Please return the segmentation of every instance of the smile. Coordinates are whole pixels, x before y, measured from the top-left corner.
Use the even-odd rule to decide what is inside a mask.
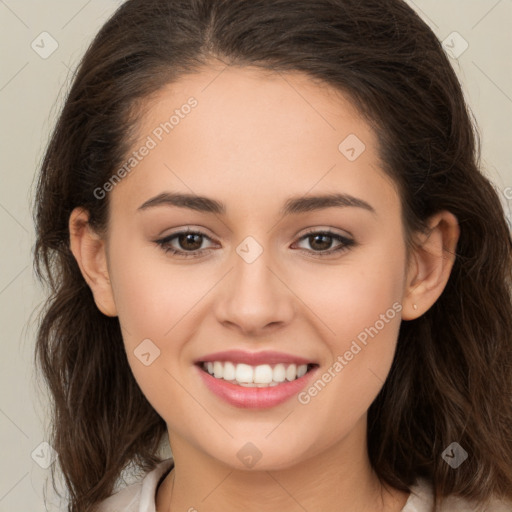
[[[292,382],[303,376],[316,365],[310,364],[300,364],[302,365],[280,363],[271,365],[265,364],[254,366],[242,363],[237,364],[230,361],[210,361],[201,363],[202,369],[207,372],[216,379],[221,379],[232,384],[247,387],[273,387],[285,382]]]
[[[207,390],[227,404],[241,409],[267,409],[283,403],[298,395],[302,390],[308,386],[320,368],[318,364],[287,364],[281,363],[271,364],[263,364],[254,366],[243,363],[237,363],[226,361],[203,361],[194,365]]]

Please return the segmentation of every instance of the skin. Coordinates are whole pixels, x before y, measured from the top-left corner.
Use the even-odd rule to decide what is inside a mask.
[[[213,64],[198,73],[181,78],[146,102],[135,150],[171,112],[195,96],[199,104],[109,193],[110,213],[107,234],[99,235],[87,225],[88,212],[78,207],[70,217],[71,248],[99,308],[106,315],[119,317],[129,364],[145,396],[167,424],[175,468],[157,489],[157,512],[195,510],[300,511],[401,511],[409,494],[381,485],[369,463],[366,444],[367,412],[390,371],[401,321],[419,317],[438,299],[448,281],[459,231],[456,217],[444,211],[429,220],[430,234],[415,234],[416,247],[407,258],[400,199],[394,184],[380,168],[376,137],[345,96],[298,73],[279,74]],[[320,374],[348,350],[359,333],[374,323],[396,302],[402,309],[306,406],[293,398],[275,407],[261,410],[240,409],[224,402],[205,387],[192,361],[215,351],[237,348],[249,351],[276,350],[301,356],[320,364]],[[335,192],[349,194],[370,204],[375,212],[359,207],[333,207],[281,217],[279,210],[289,197]],[[227,206],[225,216],[166,205],[137,210],[147,200],[163,192],[195,193],[221,201]],[[203,232],[202,255],[186,259],[166,253],[155,241],[189,226]],[[303,235],[308,228],[329,229],[356,242],[341,252],[322,257],[317,255],[341,244],[335,239],[320,247]],[[248,235],[261,245],[263,253],[249,265],[235,250]],[[365,143],[365,150],[351,162],[337,148],[350,133]],[[147,337],[160,349],[160,356],[146,367],[133,352]],[[262,453],[257,465],[248,469],[236,454],[249,441]],[[190,245],[180,246],[176,237],[172,246],[185,252]]]

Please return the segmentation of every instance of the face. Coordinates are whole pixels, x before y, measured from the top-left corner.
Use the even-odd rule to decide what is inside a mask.
[[[181,443],[233,467],[244,468],[246,454],[260,456],[259,469],[285,468],[319,453],[334,449],[365,429],[366,413],[384,383],[391,366],[397,340],[406,275],[406,253],[399,195],[392,181],[382,172],[374,134],[345,96],[300,74],[271,74],[249,68],[210,68],[172,83],[148,102],[140,123],[139,138],[127,160],[126,176],[109,191],[110,213],[105,250],[116,311],[120,321],[129,364],[145,396],[167,424],[173,450]],[[272,386],[247,387],[209,376],[198,362],[218,360],[210,365],[216,375],[249,379],[285,381]],[[292,363],[308,364],[306,374],[296,380]],[[201,196],[208,200],[178,200],[170,194]],[[215,354],[236,350],[244,353]],[[233,366],[218,364],[232,360]]]

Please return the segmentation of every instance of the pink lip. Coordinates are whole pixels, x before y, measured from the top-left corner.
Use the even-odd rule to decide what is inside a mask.
[[[259,409],[274,407],[286,401],[300,392],[311,380],[316,373],[319,367],[315,366],[303,376],[291,382],[286,381],[275,386],[258,388],[259,387],[245,387],[227,382],[221,379],[217,379],[201,368],[200,365],[195,365],[200,376],[210,391],[235,407]]]
[[[241,363],[253,366],[264,364],[276,364],[280,363],[287,364],[295,364],[299,365],[306,364],[313,364],[314,362],[294,355],[272,351],[250,352],[239,350],[231,350],[227,351],[219,352],[207,355],[196,360],[195,363],[220,361],[221,362],[229,361],[235,363]]]

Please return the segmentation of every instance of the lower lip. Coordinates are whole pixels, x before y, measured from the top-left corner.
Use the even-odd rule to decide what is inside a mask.
[[[198,372],[209,390],[232,405],[241,408],[261,409],[274,407],[286,401],[298,393],[306,386],[318,369],[318,365],[314,367],[303,376],[293,381],[281,383],[275,386],[263,387],[246,387],[230,383],[222,379],[217,379],[196,365]]]

